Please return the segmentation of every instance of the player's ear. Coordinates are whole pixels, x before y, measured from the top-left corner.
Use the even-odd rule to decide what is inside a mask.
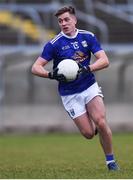
[[[77,19],[75,15],[71,15],[71,16],[75,23],[76,26],[77,23]]]
[[[77,24],[77,19],[75,15],[75,24]]]
[[[76,16],[73,16],[74,22],[75,20],[75,26],[77,24],[77,20]]]

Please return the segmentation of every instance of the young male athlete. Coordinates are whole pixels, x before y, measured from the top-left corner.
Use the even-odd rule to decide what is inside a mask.
[[[56,79],[59,83],[58,90],[65,108],[83,136],[88,139],[92,139],[98,130],[101,144],[105,155],[106,161],[107,166],[109,170],[118,170],[119,168],[114,158],[112,144],[112,134],[110,129],[106,121],[105,109],[103,101],[103,95],[97,83],[93,72],[100,70],[109,66],[109,62],[107,57],[104,51],[101,47],[99,43],[94,34],[88,31],[82,30],[76,28],[77,21],[74,8],[70,6],[68,7],[64,7],[58,10],[55,15],[57,17],[59,25],[61,32],[45,45],[41,55],[35,62],[32,67],[32,73],[38,76],[45,78]],[[57,65],[64,59],[72,59],[78,63],[80,68],[79,73],[75,81],[67,82],[63,74],[58,74],[58,70]],[[53,71],[49,72],[45,69],[45,65],[53,59]],[[90,65],[91,56],[91,52],[95,57],[95,62]]]

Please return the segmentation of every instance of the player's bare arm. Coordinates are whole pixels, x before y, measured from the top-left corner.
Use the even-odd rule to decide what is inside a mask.
[[[101,50],[99,51],[94,54],[95,58],[96,58],[94,63],[89,66],[91,71],[94,72],[92,71],[97,71],[108,67],[109,65],[109,61],[107,56],[105,52],[103,51],[105,50]]]
[[[34,64],[33,65],[31,70],[33,74],[34,74],[40,77],[47,78],[48,78],[48,74],[49,72],[43,67],[49,62],[41,57],[38,57]]]
[[[65,82],[66,80],[65,76],[62,74],[58,74],[58,68],[56,68],[51,72],[47,71],[44,67],[48,62],[48,61],[41,57],[38,57],[38,58],[35,62],[32,67],[32,70],[31,70],[34,75],[36,75],[40,77],[52,79],[59,81]]]

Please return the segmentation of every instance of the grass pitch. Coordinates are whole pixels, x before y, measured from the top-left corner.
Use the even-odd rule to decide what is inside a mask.
[[[10,135],[0,136],[0,178],[3,179],[66,179],[94,179],[98,178],[111,179],[109,178],[118,179],[133,179],[133,134],[113,134],[113,143],[115,151],[115,154],[121,168],[120,172],[109,172],[105,165],[105,158],[98,140],[98,136],[91,140],[84,139],[81,135],[77,134],[49,134],[45,135],[30,135],[20,136]]]

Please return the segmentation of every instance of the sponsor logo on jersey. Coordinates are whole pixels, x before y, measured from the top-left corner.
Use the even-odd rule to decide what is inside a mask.
[[[80,51],[76,51],[72,58],[78,62],[81,62],[88,58],[88,55],[86,55],[82,52]]]

